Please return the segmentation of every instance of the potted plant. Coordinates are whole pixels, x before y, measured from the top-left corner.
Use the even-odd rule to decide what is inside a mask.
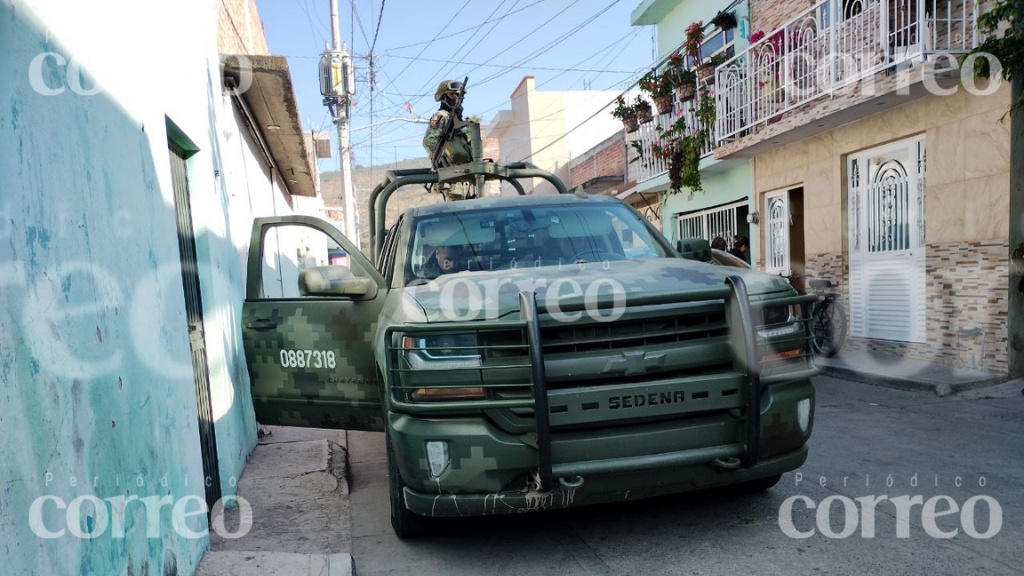
[[[639,124],[650,123],[653,119],[653,111],[650,103],[641,96],[637,96],[635,103],[633,107]]]
[[[699,66],[697,70],[699,81],[704,84],[709,85],[713,85],[716,81],[716,71],[719,66],[729,59],[730,56],[724,52],[710,58],[704,63]]]
[[[631,106],[627,105],[623,97],[619,96],[616,102],[616,106],[612,112],[612,116],[622,121],[624,128],[627,133],[632,133],[637,131],[639,126],[635,109]]]
[[[703,190],[699,168],[700,158],[704,137],[701,130],[688,130],[684,116],[680,116],[668,130],[662,131],[663,141],[652,143],[652,155],[668,162],[668,172],[670,180],[670,193],[680,193],[684,188],[689,188],[692,195]]]
[[[673,86],[668,70],[660,74],[653,71],[646,74],[639,82],[640,89],[649,94],[654,102],[658,115],[666,114],[672,112],[672,94]]]
[[[694,115],[699,125],[698,127],[700,135],[702,138],[701,147],[709,147],[714,144],[712,136],[716,120],[716,107],[715,103],[714,92],[703,88],[699,93],[699,97],[694,111]]]
[[[704,25],[702,20],[689,24],[685,32],[684,51],[692,59],[692,63],[696,65],[700,63],[702,59],[701,54],[701,46],[705,38]]]
[[[738,21],[734,12],[728,11],[721,11],[709,22],[723,31],[735,29],[738,25]]]
[[[693,100],[697,92],[697,75],[692,69],[683,69],[676,72],[675,92],[680,103],[684,103]]]

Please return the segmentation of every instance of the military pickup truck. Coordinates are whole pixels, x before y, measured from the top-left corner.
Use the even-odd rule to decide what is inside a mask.
[[[805,461],[815,402],[807,310],[813,297],[801,297],[782,278],[754,271],[710,265],[707,241],[681,241],[674,247],[633,209],[612,197],[570,193],[556,177],[526,164],[475,163],[437,170],[393,170],[370,197],[372,258],[365,257],[332,224],[304,215],[257,219],[252,232],[243,320],[244,343],[257,419],[266,424],[378,431],[386,433],[392,524],[399,537],[415,536],[430,526],[431,518],[536,511],[634,499],[724,485],[766,489]],[[407,210],[385,231],[386,203],[402,186],[454,182],[477,183],[494,177],[508,182],[520,195],[453,201]],[[522,195],[524,178],[544,178],[561,193],[547,196]]]

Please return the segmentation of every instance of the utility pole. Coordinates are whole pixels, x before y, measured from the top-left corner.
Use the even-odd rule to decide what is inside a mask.
[[[332,35],[333,47],[322,54],[320,63],[321,91],[325,105],[329,108],[338,132],[340,165],[345,221],[345,234],[356,247],[360,247],[359,232],[357,227],[356,202],[352,180],[349,133],[350,107],[351,100],[355,93],[354,68],[352,58],[340,40],[340,26],[337,0],[330,0]]]

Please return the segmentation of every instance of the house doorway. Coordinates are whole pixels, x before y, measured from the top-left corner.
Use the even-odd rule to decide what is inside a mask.
[[[849,237],[851,332],[853,336],[892,341],[924,343],[925,339],[925,225],[924,218],[926,154],[924,137],[917,137],[870,150],[848,157],[848,187],[850,232]]]
[[[205,494],[208,510],[221,498],[221,490],[214,420],[211,399],[208,364],[206,350],[203,311],[193,225],[191,215],[187,159],[198,151],[184,137],[174,138],[169,126],[172,135],[168,142],[177,228],[177,236],[191,352],[204,478]]]
[[[773,274],[801,276],[806,273],[805,259],[804,212],[803,187],[796,187],[766,194],[764,202],[765,258],[765,271]],[[797,280],[798,288],[801,281]]]

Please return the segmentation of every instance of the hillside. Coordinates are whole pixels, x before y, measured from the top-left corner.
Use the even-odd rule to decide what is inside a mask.
[[[395,169],[424,168],[429,166],[428,158],[424,157],[374,166],[372,170],[367,166],[358,166],[353,169],[353,185],[355,190],[358,210],[358,223],[360,234],[360,244],[365,254],[369,252],[368,215],[368,206],[369,196],[375,186],[383,180],[386,171]],[[441,195],[429,193],[421,186],[407,186],[396,192],[388,203],[387,226],[393,224],[398,215],[411,208],[441,201]],[[327,207],[342,207],[343,203],[339,171],[321,172],[321,194]]]

